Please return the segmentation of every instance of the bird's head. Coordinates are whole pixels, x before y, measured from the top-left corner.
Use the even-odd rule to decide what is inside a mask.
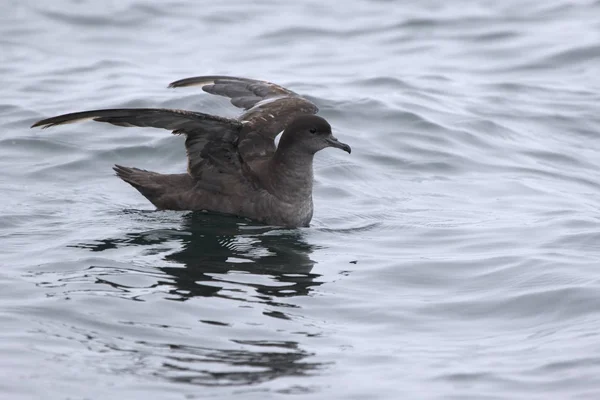
[[[292,120],[283,133],[280,141],[279,146],[289,147],[312,154],[328,147],[334,147],[345,151],[351,154],[351,149],[349,145],[341,142],[332,135],[331,126],[324,118],[314,115],[301,115]]]

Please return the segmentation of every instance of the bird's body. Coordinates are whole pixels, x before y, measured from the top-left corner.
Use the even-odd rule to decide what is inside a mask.
[[[184,210],[203,210],[246,217],[268,224],[291,227],[308,226],[313,214],[312,190],[313,182],[313,157],[316,152],[326,147],[337,147],[350,153],[350,147],[332,137],[330,125],[323,118],[313,115],[319,110],[313,103],[280,86],[267,82],[235,77],[209,76],[184,79],[173,83],[171,87],[201,85],[205,92],[230,97],[232,104],[246,110],[237,120],[189,111],[162,109],[117,109],[88,111],[62,115],[37,122],[33,126],[47,127],[89,119],[121,126],[159,127],[172,130],[174,134],[185,134],[188,159],[188,172],[181,174],[165,174],[117,165],[114,169],[119,177],[134,187],[159,209]],[[283,130],[284,132],[277,148],[274,139]]]

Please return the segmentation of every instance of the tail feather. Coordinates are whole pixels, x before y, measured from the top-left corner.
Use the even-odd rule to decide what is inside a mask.
[[[120,165],[115,165],[113,168],[117,176],[135,188],[153,204],[160,209],[182,209],[185,204],[180,204],[185,198],[184,194],[193,188],[193,179],[187,174],[163,174],[136,168],[125,167]]]
[[[151,202],[156,206],[160,208],[158,203],[161,196],[165,194],[165,187],[157,183],[154,178],[159,174],[149,171],[136,168],[130,168],[119,165],[115,165],[113,168],[117,176],[135,188]]]

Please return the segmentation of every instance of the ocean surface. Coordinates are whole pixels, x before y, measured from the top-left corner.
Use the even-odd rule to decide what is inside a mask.
[[[4,0],[0,10],[0,399],[423,399],[600,399],[600,0],[346,1],[178,1]],[[239,114],[225,99],[204,93],[198,88],[166,89],[169,81],[205,74],[224,74],[270,80],[305,95],[317,104],[340,140],[353,146],[352,155],[332,149],[319,152],[315,161],[314,220],[309,228],[280,229],[237,218],[198,213],[157,211],[136,191],[113,175],[114,163],[168,173],[183,172],[187,166],[183,138],[162,130],[86,122],[43,130],[28,128],[36,120],[68,112],[115,107],[172,107],[230,116]]]

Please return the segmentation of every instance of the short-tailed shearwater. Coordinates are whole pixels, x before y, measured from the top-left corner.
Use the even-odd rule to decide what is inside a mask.
[[[316,105],[290,90],[270,82],[227,76],[202,76],[184,79],[171,83],[168,87],[201,86],[205,92],[230,98],[233,105],[246,110],[238,119],[232,119],[191,111],[171,109],[107,109],[66,114],[36,122],[32,127],[49,127],[88,119],[120,126],[154,127],[172,130],[173,134],[185,135],[189,170],[182,174],[165,174],[115,165],[114,169],[120,178],[134,187],[159,209],[182,210],[203,210],[240,216],[272,225],[291,227],[308,226],[313,216],[313,158],[315,153],[327,147],[335,147],[351,153],[350,145],[339,142],[332,134],[330,124],[324,119],[315,115],[318,110]],[[282,131],[282,136],[277,147],[273,139]]]

